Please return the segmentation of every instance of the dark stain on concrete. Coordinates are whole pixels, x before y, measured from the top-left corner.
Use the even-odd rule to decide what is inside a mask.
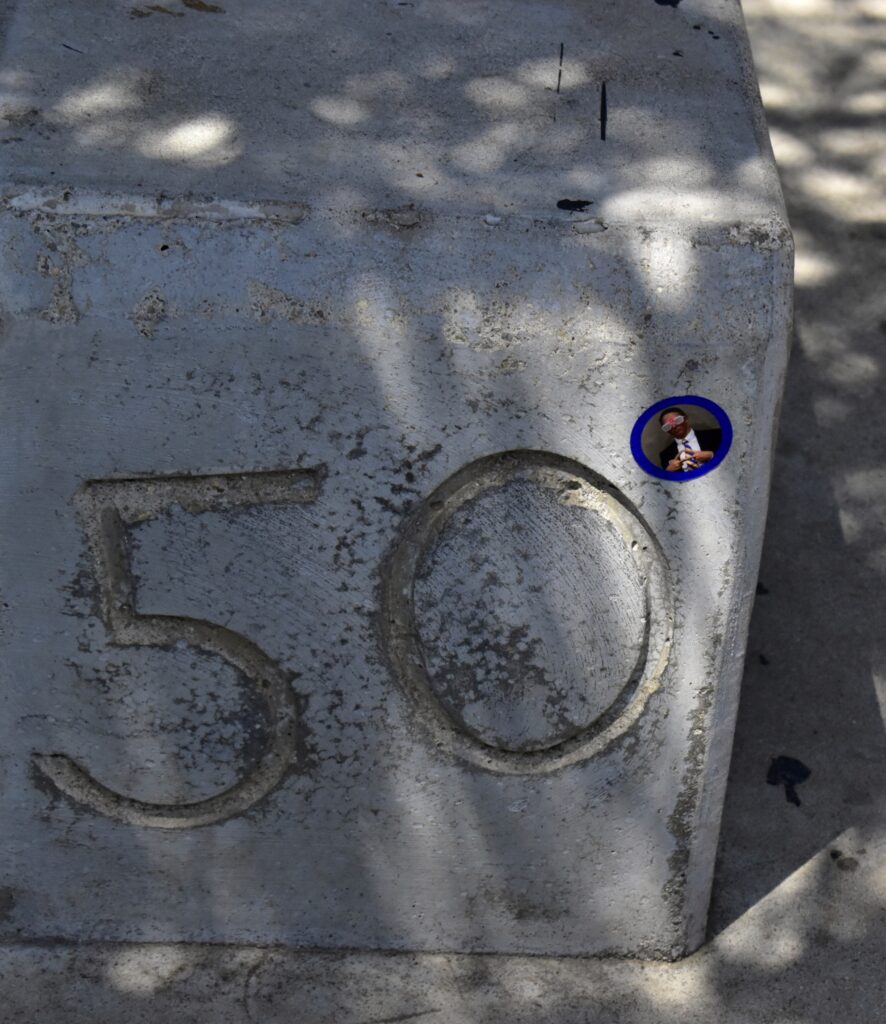
[[[365,1022],[365,1024],[398,1024],[441,1012],[438,1008],[430,1009],[407,1013],[385,1018],[375,1019]]]
[[[16,899],[15,890],[10,887],[0,887],[0,920],[7,920],[11,917],[17,902]]]
[[[845,872],[853,872],[857,870],[859,866],[859,861],[854,857],[845,855],[839,848],[833,848],[830,852],[830,858],[834,861],[837,868]]]
[[[799,760],[785,755],[780,755],[772,759],[767,774],[766,782],[770,785],[784,785],[786,798],[790,803],[800,807],[801,803],[795,787],[807,780],[811,774],[811,770]]]
[[[364,211],[361,215],[364,220],[371,224],[391,228],[397,231],[412,229],[423,225],[427,219],[427,215],[416,208],[412,202],[396,208]]]

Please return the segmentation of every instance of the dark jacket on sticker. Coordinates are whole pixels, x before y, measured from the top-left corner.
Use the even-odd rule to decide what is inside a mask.
[[[702,451],[711,451],[716,454],[722,440],[722,430],[718,428],[694,430]],[[676,439],[662,451],[659,456],[662,469],[667,469],[668,462],[677,457],[678,447]]]

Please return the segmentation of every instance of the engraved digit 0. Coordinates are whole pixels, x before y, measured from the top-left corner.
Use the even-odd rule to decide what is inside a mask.
[[[209,798],[189,803],[149,803],[117,792],[100,783],[83,767],[65,754],[34,754],[34,762],[61,792],[101,814],[129,824],[166,829],[195,827],[218,822],[247,811],[279,784],[295,756],[297,747],[297,706],[289,678],[265,652],[241,634],[212,622],[186,617],[139,613],[136,608],[127,538],[128,526],[160,515],[176,505],[191,513],[287,502],[304,502],[317,499],[322,475],[319,469],[197,476],[150,477],[87,482],[77,500],[95,565],[100,591],[102,616],[115,645],[165,646],[182,642],[229,662],[256,686],[267,706],[271,724],[264,751],[253,769],[229,788]]]

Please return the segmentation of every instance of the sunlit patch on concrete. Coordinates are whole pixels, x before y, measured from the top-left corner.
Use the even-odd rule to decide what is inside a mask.
[[[134,995],[151,996],[175,979],[182,979],[189,971],[190,956],[184,948],[167,945],[161,947],[141,946],[120,949],[109,961],[106,968],[107,980],[115,990]]]
[[[467,98],[473,103],[479,106],[493,108],[519,109],[526,106],[532,100],[532,92],[525,86],[504,77],[484,77],[472,79],[465,85],[464,92]]]
[[[135,109],[141,106],[142,102],[133,89],[131,83],[108,82],[89,86],[66,95],[57,105],[56,110],[65,117],[77,119],[96,115]]]
[[[145,157],[164,160],[189,162],[201,165],[225,164],[236,158],[242,150],[235,138],[235,125],[230,119],[217,115],[208,115],[186,121],[167,131],[147,131],[138,142],[137,147]]]
[[[795,258],[795,284],[799,287],[813,287],[821,285],[832,279],[838,273],[839,269],[833,259],[823,253],[811,251],[807,249],[798,249]]]
[[[819,140],[823,148],[829,153],[842,157],[861,157],[875,155],[882,152],[883,144],[882,135],[864,128],[837,128],[823,131],[819,136]],[[884,75],[886,75],[886,66],[884,66]]]
[[[685,308],[687,299],[697,284],[694,251],[690,243],[653,231],[645,237],[637,236],[632,239],[631,244],[637,274],[648,294],[656,294],[655,306],[675,313]]]
[[[815,153],[812,147],[797,137],[780,128],[770,127],[770,138],[776,160],[780,167],[795,167],[809,165],[815,158]]]
[[[700,185],[709,184],[715,177],[713,166],[699,154],[693,157],[674,154],[670,154],[666,156],[659,156],[638,162],[638,171],[644,176],[648,176],[649,180],[658,179],[692,180]]]
[[[779,12],[786,18],[801,18],[807,16],[819,16],[833,12],[833,0],[779,0]],[[752,3],[747,10],[752,11],[759,8],[771,9],[771,4],[765,3]]]
[[[438,81],[450,78],[457,70],[457,62],[447,55],[440,54],[426,57],[419,66],[419,74],[427,80]]]
[[[861,14],[873,19],[886,21],[886,0],[862,0],[858,4],[858,9]]]
[[[341,127],[349,127],[362,123],[370,117],[369,112],[365,105],[350,97],[340,97],[326,96],[315,99],[311,104],[311,110],[320,119]]]
[[[513,151],[523,149],[531,143],[531,134],[527,133],[525,125],[514,122],[505,122],[490,128],[474,139],[453,148],[452,157],[455,163],[465,171],[476,173],[486,173],[496,170],[506,161]]]
[[[33,73],[24,71],[18,69],[6,68],[0,72],[0,87],[12,89],[23,89],[33,87],[37,82],[37,78]]]
[[[805,105],[806,98],[801,90],[785,83],[768,80],[762,80],[760,84],[760,90],[764,106],[769,110],[789,109]]]
[[[673,1013],[685,1019],[686,1008],[700,1004],[710,999],[715,987],[709,977],[709,968],[707,962],[696,960],[694,972],[680,971],[679,965],[657,964],[653,970],[643,971],[636,979],[637,985],[651,1005],[664,1013]]]
[[[868,175],[843,169],[820,166],[799,172],[798,185],[811,198],[815,200],[832,215],[849,222],[865,222],[886,219],[886,195]]]
[[[857,514],[850,509],[842,507],[838,509],[838,515],[841,531],[844,541],[848,544],[854,544],[861,540],[864,533],[864,525]]]
[[[702,188],[691,191],[670,190],[666,192],[659,189],[637,188],[614,193],[602,203],[598,212],[606,219],[621,219],[626,220],[641,216],[649,220],[659,220],[663,222],[715,218],[728,218],[730,214],[730,203],[726,194],[720,190]]]
[[[526,84],[554,89],[557,83],[561,66],[556,52],[552,46],[551,58],[526,61],[515,70],[515,77]],[[590,78],[587,68],[582,62],[567,57],[562,60],[562,75],[560,75],[560,92],[567,91],[587,83]]]
[[[847,494],[855,500],[866,503],[875,502],[880,505],[886,503],[886,469],[870,468],[851,472],[846,475],[844,484]]]
[[[753,156],[737,163],[734,174],[735,179],[740,186],[749,192],[764,192],[769,185],[772,171],[768,158],[762,158],[758,156]]]
[[[838,426],[846,421],[852,414],[854,410],[850,404],[844,400],[833,395],[822,395],[814,400],[813,407],[816,419],[822,426],[831,427]]]
[[[879,379],[881,372],[877,362],[871,357],[862,353],[847,352],[834,360],[828,369],[827,376],[835,383],[848,387],[858,388],[865,384],[872,384]]]
[[[886,89],[878,89],[855,94],[845,101],[845,108],[849,113],[867,115],[880,115],[886,113]]]

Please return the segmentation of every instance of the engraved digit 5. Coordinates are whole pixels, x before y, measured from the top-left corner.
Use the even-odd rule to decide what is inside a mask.
[[[84,486],[77,498],[94,561],[100,590],[102,616],[115,645],[165,646],[182,642],[226,660],[254,684],[265,701],[271,726],[262,755],[251,771],[226,790],[211,797],[191,803],[150,803],[116,792],[96,780],[87,770],[65,754],[35,754],[35,763],[60,791],[99,813],[130,824],[167,829],[207,825],[240,814],[258,802],[280,782],[294,758],[297,745],[297,706],[289,678],[266,653],[244,636],[215,623],[189,617],[141,614],[136,610],[126,527],[162,514],[177,505],[189,513],[275,503],[315,501],[322,477],[316,469],[202,476],[173,476],[91,481]]]

